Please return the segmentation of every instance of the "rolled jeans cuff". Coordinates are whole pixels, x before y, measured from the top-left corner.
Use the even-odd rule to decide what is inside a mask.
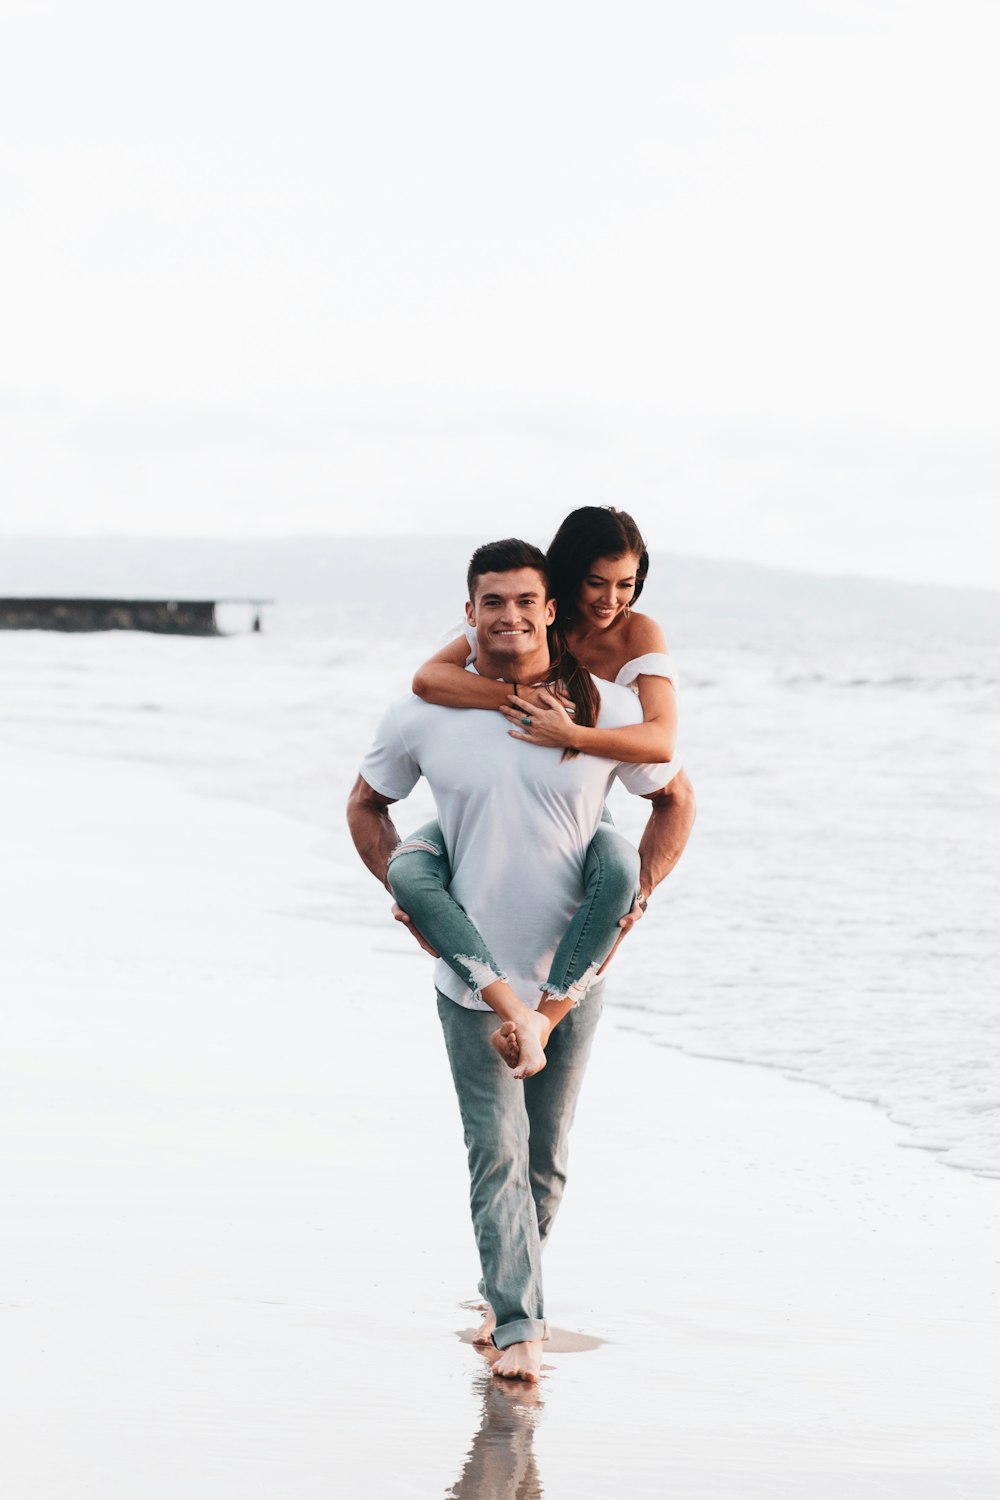
[[[503,1350],[516,1343],[539,1340],[547,1340],[549,1336],[547,1322],[543,1320],[524,1318],[496,1327],[493,1336],[493,1343],[498,1349]]]

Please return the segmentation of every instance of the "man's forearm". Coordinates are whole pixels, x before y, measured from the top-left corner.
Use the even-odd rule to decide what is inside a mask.
[[[670,872],[678,861],[687,843],[695,817],[696,809],[693,789],[685,773],[680,770],[671,783],[651,798],[652,810],[639,844],[640,864],[640,890],[647,897]]]
[[[347,818],[350,832],[357,851],[365,864],[382,885],[387,886],[386,875],[389,857],[399,842],[398,834],[389,812],[389,804],[386,799],[379,797],[360,776],[348,801]]]

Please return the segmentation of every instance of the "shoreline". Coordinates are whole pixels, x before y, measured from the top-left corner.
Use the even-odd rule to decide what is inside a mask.
[[[0,774],[9,852],[1,878],[10,931],[11,1021],[0,1077],[12,1160],[3,1173],[11,1251],[3,1333],[19,1386],[9,1402],[8,1466],[22,1500],[68,1494],[221,1497],[476,1495],[519,1474],[525,1493],[590,1500],[680,1492],[694,1500],[993,1497],[1000,1471],[992,1396],[1000,1376],[999,1197],[984,1174],[940,1172],[931,1152],[899,1149],[898,1128],[875,1106],[795,1083],[774,1069],[700,1058],[637,1036],[606,1010],[574,1129],[569,1188],[546,1262],[547,1311],[555,1330],[538,1396],[497,1390],[467,1338],[476,1278],[461,1133],[434,1010],[430,965],[387,915],[384,928],[313,920],[344,875],[316,853],[317,830],[272,812],[189,793],[149,767],[0,748]]]
[[[912,1138],[919,1128],[910,1122],[895,1118],[887,1105],[876,1099],[839,1090],[831,1083],[809,1076],[786,1063],[772,1062],[762,1058],[730,1057],[717,1053],[690,1049],[682,1044],[657,1037],[654,1033],[624,1019],[633,1008],[626,1002],[617,1005],[612,999],[609,1011],[619,1030],[629,1033],[651,1046],[700,1062],[719,1063],[760,1071],[780,1079],[785,1083],[826,1094],[850,1106],[861,1106],[875,1113],[894,1132],[896,1148],[916,1152],[951,1172],[980,1179],[986,1182],[1000,1182],[1000,1172],[947,1158],[948,1145],[935,1145]]]

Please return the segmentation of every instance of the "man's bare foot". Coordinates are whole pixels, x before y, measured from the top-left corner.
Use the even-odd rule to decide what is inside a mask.
[[[519,1062],[519,1046],[516,1025],[512,1022],[505,1022],[490,1037],[491,1043],[505,1063],[513,1070]]]
[[[483,1322],[473,1336],[472,1342],[477,1345],[492,1345],[492,1335],[496,1326],[496,1317],[489,1303],[484,1303],[480,1305],[484,1313]]]
[[[498,1358],[492,1363],[491,1370],[493,1375],[500,1378],[517,1379],[532,1383],[538,1383],[541,1370],[542,1341],[526,1341],[513,1344],[501,1352]]]

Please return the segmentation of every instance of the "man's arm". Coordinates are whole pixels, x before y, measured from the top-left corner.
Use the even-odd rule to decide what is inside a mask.
[[[640,865],[640,900],[620,922],[624,936],[643,914],[645,902],[655,888],[674,868],[685,848],[695,819],[696,809],[693,787],[685,772],[680,769],[665,787],[645,798],[652,804],[650,815],[639,843]]]
[[[399,842],[399,837],[388,811],[396,799],[389,798],[377,792],[359,775],[349,797],[347,812],[347,821],[355,847],[366,866],[386,889],[390,889],[386,877],[389,856]]]
[[[640,865],[640,892],[647,899],[654,889],[673,869],[685,849],[696,815],[696,804],[692,785],[685,772],[679,769],[668,785],[648,798],[652,805],[651,812],[639,843]]]
[[[363,777],[359,775],[348,800],[347,819],[353,842],[364,863],[386,889],[392,893],[386,877],[389,857],[399,842],[399,837],[388,810],[397,801],[375,791]],[[413,924],[408,914],[394,900],[392,908],[393,917],[407,928],[422,949],[436,959],[439,953],[426,941]]]

